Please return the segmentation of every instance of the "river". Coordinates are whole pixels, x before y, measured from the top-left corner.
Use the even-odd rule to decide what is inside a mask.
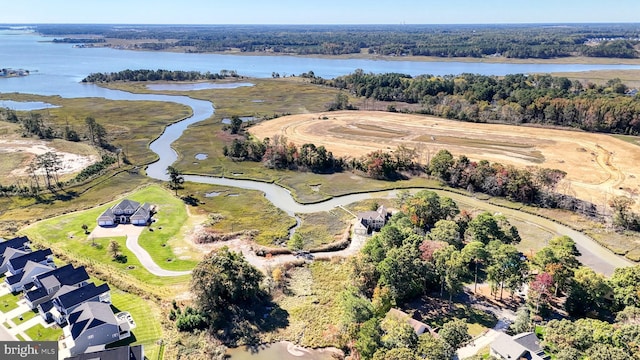
[[[11,31],[0,31],[0,63],[4,67],[23,68],[32,71],[30,76],[0,79],[0,92],[18,92],[45,95],[58,95],[69,98],[78,97],[99,97],[115,100],[144,100],[177,102],[193,108],[193,115],[185,120],[168,126],[162,135],[150,145],[151,150],[158,154],[160,160],[148,167],[147,174],[151,177],[162,180],[168,179],[165,169],[177,160],[177,155],[170,145],[179,138],[188,126],[211,117],[214,111],[213,105],[209,102],[182,96],[135,94],[79,83],[82,78],[92,72],[118,71],[126,69],[161,68],[172,70],[191,70],[216,72],[222,69],[235,70],[242,75],[257,77],[270,77],[272,72],[283,74],[298,74],[312,69],[317,76],[332,77],[349,73],[359,68],[369,72],[400,72],[412,75],[429,74],[441,75],[467,72],[489,75],[503,75],[511,73],[564,72],[609,69],[640,69],[639,65],[528,64],[506,64],[484,63],[393,61],[355,59],[334,59],[281,56],[243,56],[208,54],[184,54],[157,52],[142,52],[124,51],[105,48],[74,48],[67,44],[54,44],[36,34]],[[618,257],[601,247],[588,237],[567,227],[535,216],[512,210],[504,209],[473,199],[453,194],[444,194],[458,201],[483,209],[503,213],[551,229],[556,233],[569,235],[576,241],[586,264],[608,275],[618,266],[629,266],[630,262]],[[338,206],[388,193],[376,193],[356,194],[337,197],[321,203],[305,205],[295,202],[288,190],[273,184],[244,180],[198,176],[185,176],[185,180],[203,183],[238,187],[262,191],[268,200],[288,214],[326,211]],[[280,342],[255,357],[242,351],[235,351],[233,358],[271,359],[284,357],[285,350]],[[320,352],[312,352],[313,356],[319,359],[329,358]]]

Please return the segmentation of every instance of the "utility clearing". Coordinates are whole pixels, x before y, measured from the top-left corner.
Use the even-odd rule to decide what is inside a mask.
[[[455,156],[463,154],[473,160],[487,160],[520,167],[533,166],[561,169],[568,174],[556,190],[602,206],[615,196],[622,195],[634,198],[638,209],[638,193],[640,182],[640,150],[638,146],[604,134],[536,127],[462,122],[427,116],[373,111],[340,111],[286,116],[263,122],[250,128],[250,133],[259,139],[280,135],[299,146],[308,143],[323,145],[336,156],[347,156],[358,157],[379,149],[391,151],[401,145],[417,150],[417,161],[424,164],[441,149],[447,149]]]

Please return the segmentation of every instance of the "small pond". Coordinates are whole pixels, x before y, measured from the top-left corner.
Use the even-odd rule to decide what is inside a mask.
[[[211,192],[205,193],[205,197],[215,197],[220,195],[222,193],[220,192],[216,192],[215,191]]]
[[[43,102],[35,101],[27,101],[25,102],[9,100],[0,100],[0,108],[7,108],[18,111],[25,111],[38,110],[50,108],[55,108],[59,107],[59,106]]]
[[[151,84],[147,85],[147,89],[155,91],[191,91],[213,89],[233,89],[241,87],[255,86],[251,83],[205,83],[187,83],[155,84]]]
[[[243,122],[247,122],[251,121],[256,120],[256,118],[251,116],[246,116],[244,117],[240,117],[240,118]],[[221,122],[221,123],[226,124],[231,124],[231,119],[229,118],[223,118]]]
[[[259,99],[255,99],[250,102],[257,103],[263,103],[266,101],[264,100]]]
[[[195,155],[195,158],[198,160],[204,160],[208,158],[208,154],[204,153],[199,153]]]

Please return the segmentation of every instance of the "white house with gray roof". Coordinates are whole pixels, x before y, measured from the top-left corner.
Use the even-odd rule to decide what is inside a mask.
[[[72,356],[87,352],[104,350],[105,346],[131,336],[131,329],[136,326],[133,322],[125,317],[117,317],[113,312],[109,304],[100,302],[90,301],[82,304],[69,314],[68,319],[69,325],[63,329],[66,345]]]
[[[490,345],[490,355],[496,358],[500,359],[521,360],[519,359],[536,360],[548,360],[549,356],[545,354],[541,346],[540,342],[535,333],[527,332],[511,336],[501,333],[498,336]]]
[[[123,200],[111,208],[108,209],[98,217],[97,222],[99,226],[114,226],[118,224],[126,224],[130,223],[136,225],[146,225],[150,222],[152,214],[152,206],[147,203],[143,203],[142,205],[138,202],[127,199],[123,199]]]

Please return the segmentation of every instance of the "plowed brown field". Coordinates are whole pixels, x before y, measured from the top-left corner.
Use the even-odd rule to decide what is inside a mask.
[[[305,143],[323,145],[337,156],[360,156],[378,149],[392,150],[401,145],[418,150],[420,162],[424,163],[440,149],[447,149],[455,155],[464,154],[473,160],[486,160],[519,166],[536,166],[560,169],[568,173],[558,190],[602,206],[615,195],[624,195],[636,198],[640,187],[640,147],[604,134],[523,126],[468,123],[426,116],[366,111],[342,111],[288,116],[264,122],[250,128],[250,132],[259,139],[280,134],[299,146]]]

